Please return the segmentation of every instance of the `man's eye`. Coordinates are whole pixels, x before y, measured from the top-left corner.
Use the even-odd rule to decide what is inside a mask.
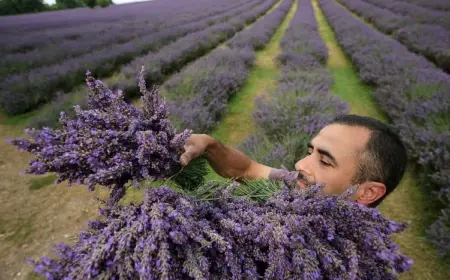
[[[330,166],[332,165],[327,162],[322,160],[321,159],[321,164],[326,166]]]

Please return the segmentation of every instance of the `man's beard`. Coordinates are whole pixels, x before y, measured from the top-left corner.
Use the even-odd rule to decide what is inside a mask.
[[[284,171],[281,179],[282,179],[286,185],[293,189],[304,189],[314,184],[315,184],[314,180],[310,179],[303,174],[302,172],[298,171],[289,171],[285,170],[285,173]]]
[[[302,189],[306,188],[311,185],[315,184],[315,182],[311,179],[307,178],[302,172],[298,172],[298,175],[296,179],[296,183],[298,187]]]

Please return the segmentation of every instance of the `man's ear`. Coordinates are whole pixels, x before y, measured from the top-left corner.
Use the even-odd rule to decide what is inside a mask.
[[[360,203],[367,206],[373,203],[381,198],[385,195],[386,191],[386,187],[383,183],[370,181],[368,182],[361,183],[356,193],[356,195],[355,200]]]

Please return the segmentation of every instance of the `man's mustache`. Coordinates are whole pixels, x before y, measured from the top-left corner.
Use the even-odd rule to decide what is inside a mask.
[[[303,173],[301,171],[297,171],[298,173],[297,180],[302,182],[307,185],[310,185],[315,183],[313,179],[309,178]]]
[[[298,183],[299,181],[306,185],[309,185],[314,184],[314,180],[305,175],[302,171],[289,171],[287,172],[283,172],[282,178],[281,179],[290,186],[294,188],[298,188]]]

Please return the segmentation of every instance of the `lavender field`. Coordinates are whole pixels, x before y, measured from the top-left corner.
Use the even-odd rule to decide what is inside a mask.
[[[410,224],[406,231],[394,237],[402,252],[414,261],[410,271],[400,275],[399,279],[445,280],[450,273],[450,1],[444,0],[154,0],[92,9],[85,8],[0,17],[0,147],[0,279],[46,279],[26,262],[27,258],[54,257],[53,246],[59,242],[73,243],[80,231],[87,228],[87,221],[98,217],[99,204],[93,197],[107,198],[108,192],[102,188],[91,192],[77,185],[69,187],[66,182],[55,184],[56,176],[21,174],[33,157],[25,152],[19,152],[4,139],[24,136],[24,128],[59,127],[60,111],[75,116],[74,105],[88,106],[85,76],[87,70],[113,90],[122,90],[127,103],[140,105],[139,72],[145,66],[144,78],[148,86],[157,85],[166,102],[170,120],[177,129],[188,128],[199,134],[206,133],[240,150],[257,161],[273,167],[285,166],[292,171],[296,162],[307,154],[307,140],[337,115],[349,113],[370,116],[389,124],[399,133],[407,147],[409,158],[408,170],[401,184],[378,208],[387,217]],[[139,190],[129,190],[122,203],[142,201],[145,194]],[[219,176],[211,170],[207,177],[216,180]]]

